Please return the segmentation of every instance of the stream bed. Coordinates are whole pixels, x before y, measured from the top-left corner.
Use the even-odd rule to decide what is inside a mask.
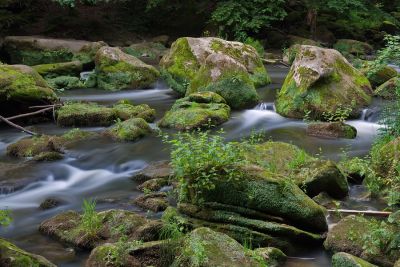
[[[0,209],[12,210],[13,222],[9,227],[0,229],[0,236],[10,239],[22,248],[34,253],[42,255],[61,267],[82,266],[89,254],[75,251],[39,234],[38,227],[42,221],[64,211],[72,209],[80,210],[84,198],[93,198],[97,200],[99,210],[114,208],[121,208],[134,211],[147,216],[159,217],[161,214],[147,214],[131,203],[141,192],[136,189],[137,184],[129,179],[134,173],[144,168],[149,162],[169,159],[169,146],[162,143],[161,138],[153,135],[132,143],[117,143],[104,138],[84,142],[75,147],[64,160],[50,163],[38,163],[24,171],[18,172],[15,176],[29,179],[29,184],[17,190],[0,186]],[[363,156],[367,154],[380,127],[377,123],[380,108],[384,103],[376,99],[371,107],[363,112],[359,120],[352,120],[347,122],[357,128],[358,134],[357,138],[352,140],[342,139],[324,139],[307,136],[306,131],[307,124],[303,121],[284,118],[275,112],[273,104],[277,89],[281,86],[288,71],[287,67],[267,66],[273,83],[267,87],[258,90],[263,102],[252,109],[232,113],[231,119],[221,126],[228,140],[237,140],[248,137],[252,131],[263,131],[267,137],[275,141],[288,142],[305,149],[308,153],[329,159],[339,160],[345,150],[349,156]],[[79,100],[92,101],[104,104],[113,103],[121,99],[129,99],[135,104],[147,103],[157,111],[157,121],[171,106],[175,100],[174,92],[162,82],[158,82],[153,89],[143,90],[129,90],[114,92],[86,89],[66,91],[62,95],[63,100]],[[330,266],[330,256],[322,248],[300,251],[289,260],[285,266],[298,267]],[[360,197],[364,189],[359,186],[352,186],[349,197],[343,203],[344,207],[375,210],[380,208],[379,203],[373,203]],[[5,155],[7,146],[27,135],[3,126],[0,130],[0,162],[17,162]],[[33,126],[36,131],[48,134],[61,134],[71,128],[60,128],[50,122]],[[66,203],[54,209],[44,211],[39,209],[39,204],[49,197],[57,197]],[[103,128],[85,128],[85,130],[99,131]],[[327,218],[330,223],[335,222]]]

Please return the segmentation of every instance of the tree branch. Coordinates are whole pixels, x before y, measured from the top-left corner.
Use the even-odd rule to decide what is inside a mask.
[[[11,126],[20,130],[28,134],[33,136],[37,136],[39,134],[30,131],[12,122],[0,115],[0,120],[4,121],[6,123]]]

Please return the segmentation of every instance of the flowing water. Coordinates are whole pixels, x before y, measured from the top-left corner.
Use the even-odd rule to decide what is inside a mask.
[[[71,209],[79,210],[83,199],[88,198],[97,198],[98,209],[121,208],[145,214],[131,202],[141,193],[136,189],[137,184],[129,179],[131,175],[145,167],[149,162],[168,159],[170,149],[156,136],[150,136],[133,143],[118,143],[101,138],[88,142],[82,142],[69,152],[64,160],[51,163],[37,163],[12,175],[14,179],[22,178],[31,181],[20,186],[0,186],[0,209],[11,209],[14,220],[10,227],[0,229],[0,236],[8,238],[26,250],[45,256],[60,266],[83,266],[88,254],[75,251],[39,234],[37,230],[40,222],[63,211]],[[350,156],[362,156],[367,154],[380,126],[376,123],[380,107],[383,103],[376,100],[370,108],[365,110],[359,120],[348,121],[359,131],[355,140],[335,139],[322,139],[306,135],[306,122],[284,118],[275,112],[274,102],[276,91],[282,84],[288,70],[284,67],[272,66],[267,68],[274,83],[258,91],[264,101],[253,109],[232,113],[232,118],[222,126],[228,140],[236,140],[247,137],[254,131],[264,131],[267,137],[275,141],[290,142],[304,149],[309,153],[336,160],[340,158],[345,149]],[[145,103],[156,109],[158,119],[169,109],[175,100],[175,95],[164,83],[159,82],[150,90],[130,90],[112,93],[104,91],[83,89],[64,92],[62,100],[78,100],[93,101],[104,104],[113,103],[121,99],[129,99],[138,104]],[[330,256],[320,248],[300,250],[285,266],[308,266],[330,266]],[[5,156],[6,146],[26,136],[13,129],[0,128],[0,162],[16,163],[16,160]],[[362,197],[365,188],[354,186],[348,199],[344,202],[345,206],[363,209],[379,209],[379,203],[374,203]],[[70,129],[56,127],[52,122],[33,126],[37,131],[49,134],[61,134]],[[64,201],[64,204],[54,209],[43,211],[38,208],[41,202],[50,197],[56,197]],[[98,131],[102,128],[89,128],[87,130]]]

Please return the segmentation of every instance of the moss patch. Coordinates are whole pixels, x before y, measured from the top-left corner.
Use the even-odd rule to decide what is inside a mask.
[[[118,122],[110,129],[105,131],[106,135],[111,137],[114,139],[121,141],[135,141],[143,137],[152,133],[152,129],[144,119],[140,118],[132,118],[122,122]]]

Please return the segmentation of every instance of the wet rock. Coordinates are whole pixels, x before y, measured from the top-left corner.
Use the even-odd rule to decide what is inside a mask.
[[[128,47],[126,47],[122,48],[123,51],[128,54],[138,58],[144,62],[151,65],[158,65],[161,59],[168,50],[162,43],[156,42],[143,42],[141,43],[133,44]]]
[[[201,91],[213,91],[223,96],[231,107],[239,109],[249,107],[258,101],[258,96],[254,88],[270,83],[270,79],[257,52],[253,47],[237,42],[232,42],[213,37],[205,38],[194,38],[184,37],[175,41],[170,50],[162,59],[160,63],[162,70],[162,74],[169,85],[177,92],[181,95],[188,95],[194,92]]]
[[[52,151],[48,151],[50,152],[42,152],[34,156],[33,159],[34,161],[43,162],[55,161],[60,160],[64,158],[63,154],[58,152]]]
[[[57,97],[53,91],[46,82],[35,70],[30,67],[22,65],[0,65],[0,85],[1,89],[0,94],[0,112],[3,116],[14,115],[33,111],[28,107],[36,105],[46,105],[55,103],[57,101]]]
[[[85,86],[83,82],[77,77],[69,76],[59,76],[59,77],[47,79],[46,81],[48,82],[49,86],[53,88],[55,90],[64,90],[77,89],[84,88]]]
[[[343,219],[328,232],[328,236],[324,243],[326,249],[333,252],[345,252],[354,255],[379,266],[389,267],[393,266],[395,262],[400,256],[400,248],[396,245],[400,237],[399,225],[395,223],[381,222],[373,219],[369,219],[359,216],[352,215]],[[377,230],[385,232],[385,235],[373,234]]]
[[[397,88],[400,88],[400,79],[399,77],[396,77],[392,78],[381,85],[375,90],[375,95],[383,98],[384,99],[391,100],[395,100],[397,97],[397,91],[396,93]]]
[[[97,52],[95,61],[96,67],[97,83],[99,88],[112,91],[116,91],[124,89],[135,89],[148,87],[156,81],[160,75],[157,69],[144,63],[135,57],[124,53],[119,48],[103,47]]]
[[[335,267],[377,267],[377,266],[367,262],[362,259],[349,254],[347,253],[341,252],[333,255],[332,260],[332,266]]]
[[[29,163],[17,164],[0,162],[0,194],[8,194],[21,189],[33,182],[34,182],[40,179],[40,177],[36,177],[31,174],[37,172],[35,165]]]
[[[141,118],[132,118],[122,122],[118,122],[112,127],[104,132],[105,135],[119,141],[135,141],[139,139],[152,133],[153,131],[146,121]]]
[[[109,242],[116,242],[122,236],[126,236],[132,240],[152,241],[158,239],[158,233],[153,232],[161,228],[158,225],[150,224],[150,221],[139,215],[129,211],[121,210],[106,210],[108,211],[98,212],[96,216],[100,220],[100,225],[91,225],[89,230],[83,223],[81,215],[74,211],[70,211],[59,214],[45,221],[40,224],[39,231],[44,234],[55,238],[64,243],[70,244],[77,248],[86,249],[92,249],[97,246]],[[115,231],[118,227],[119,231]]]
[[[184,98],[177,100],[170,110],[165,115],[158,124],[161,128],[174,128],[178,130],[191,130],[199,128],[207,128],[219,125],[227,121],[230,115],[230,108],[222,97],[215,93],[211,92],[198,92],[200,93],[195,93]]]
[[[374,68],[371,64],[367,63],[363,65],[365,66],[361,69],[362,72],[366,74],[370,82],[373,87],[378,87],[398,75],[397,71],[393,68],[389,66],[384,66],[380,68]]]
[[[305,38],[300,36],[292,35],[288,35],[289,42],[290,46],[295,45],[307,45],[316,46],[320,46],[322,45],[318,42],[311,39]]]
[[[150,180],[157,179],[169,179],[173,174],[173,170],[171,166],[169,161],[159,161],[157,162],[153,162],[151,163],[142,170],[135,174],[131,179],[137,182],[142,183]]]
[[[52,209],[64,204],[65,202],[62,200],[55,198],[47,198],[40,204],[39,208],[43,210],[45,210]]]
[[[57,39],[28,36],[7,36],[4,40],[4,49],[10,59],[12,64],[23,64],[32,66],[36,65],[54,63],[66,62],[74,60],[78,60],[85,64],[91,62],[93,62],[94,56],[100,47],[106,46],[105,42],[91,42],[78,40],[64,39]]]
[[[337,208],[335,201],[331,196],[324,192],[320,193],[316,196],[312,198],[315,202],[324,207],[328,209],[333,209]]]
[[[340,122],[325,122],[327,123],[321,122],[322,123],[315,122],[317,123],[312,123],[308,124],[307,129],[307,134],[311,136],[330,138],[341,138],[352,139],[356,138],[357,132],[356,128],[350,125]]]
[[[168,178],[154,178],[156,179],[151,179],[144,182],[137,187],[137,189],[143,192],[148,191],[152,192],[157,191],[158,191],[163,187],[169,185],[170,183]]]
[[[346,56],[348,55],[361,56],[371,55],[374,49],[370,44],[363,42],[355,40],[347,39],[339,39],[334,46],[334,48]]]
[[[4,239],[0,238],[0,266],[9,267],[35,266],[40,267],[56,267],[56,266],[43,257],[38,255],[32,254],[21,249]]]
[[[371,159],[372,164],[372,168],[382,177],[392,177],[400,174],[398,168],[397,168],[399,160],[400,155],[399,155],[398,151],[400,151],[400,138],[398,138],[393,140],[386,144],[381,145],[374,148],[374,152]]]
[[[159,267],[163,266],[161,259],[163,254],[167,249],[168,244],[164,241],[153,241],[141,244],[136,242],[128,242],[124,245],[116,243],[112,244],[108,243],[97,247],[92,251],[85,266],[90,267],[94,266],[99,267],[119,266],[131,267],[148,266]]]
[[[79,75],[83,70],[83,64],[79,61],[71,61],[73,62],[69,62],[55,63],[38,65],[31,67],[34,69],[41,75],[46,78],[54,78],[58,76],[79,76]]]
[[[148,210],[155,212],[157,212],[164,211],[169,205],[167,194],[163,192],[159,192],[161,193],[153,193],[145,194],[136,198],[133,203],[143,209]]]
[[[208,228],[202,227],[203,228],[198,228],[191,232],[185,239],[183,243],[181,252],[174,262],[173,266],[182,266],[192,267],[200,265],[205,267],[222,266],[228,266],[233,267],[238,266],[242,267],[249,266],[249,267],[262,266],[253,259],[246,255],[244,248],[236,241],[223,233],[216,232]],[[199,251],[201,251],[201,257],[199,257]]]
[[[153,122],[155,119],[156,111],[146,104],[134,105],[129,101],[125,100],[122,100],[113,106],[113,108],[116,112],[118,117],[122,120],[126,120],[132,118],[141,118],[147,121],[148,122]]]
[[[258,248],[254,250],[255,251],[253,252],[262,257],[267,265],[267,266],[272,267],[277,267],[282,266],[287,259],[287,256],[279,249],[272,247],[267,247],[265,248]]]
[[[294,118],[303,118],[306,113],[313,119],[323,119],[322,113],[334,113],[338,107],[346,107],[351,109],[351,116],[357,116],[361,108],[370,104],[372,91],[369,81],[357,70],[336,50],[302,45],[288,74],[275,102],[278,113],[284,116]]]

